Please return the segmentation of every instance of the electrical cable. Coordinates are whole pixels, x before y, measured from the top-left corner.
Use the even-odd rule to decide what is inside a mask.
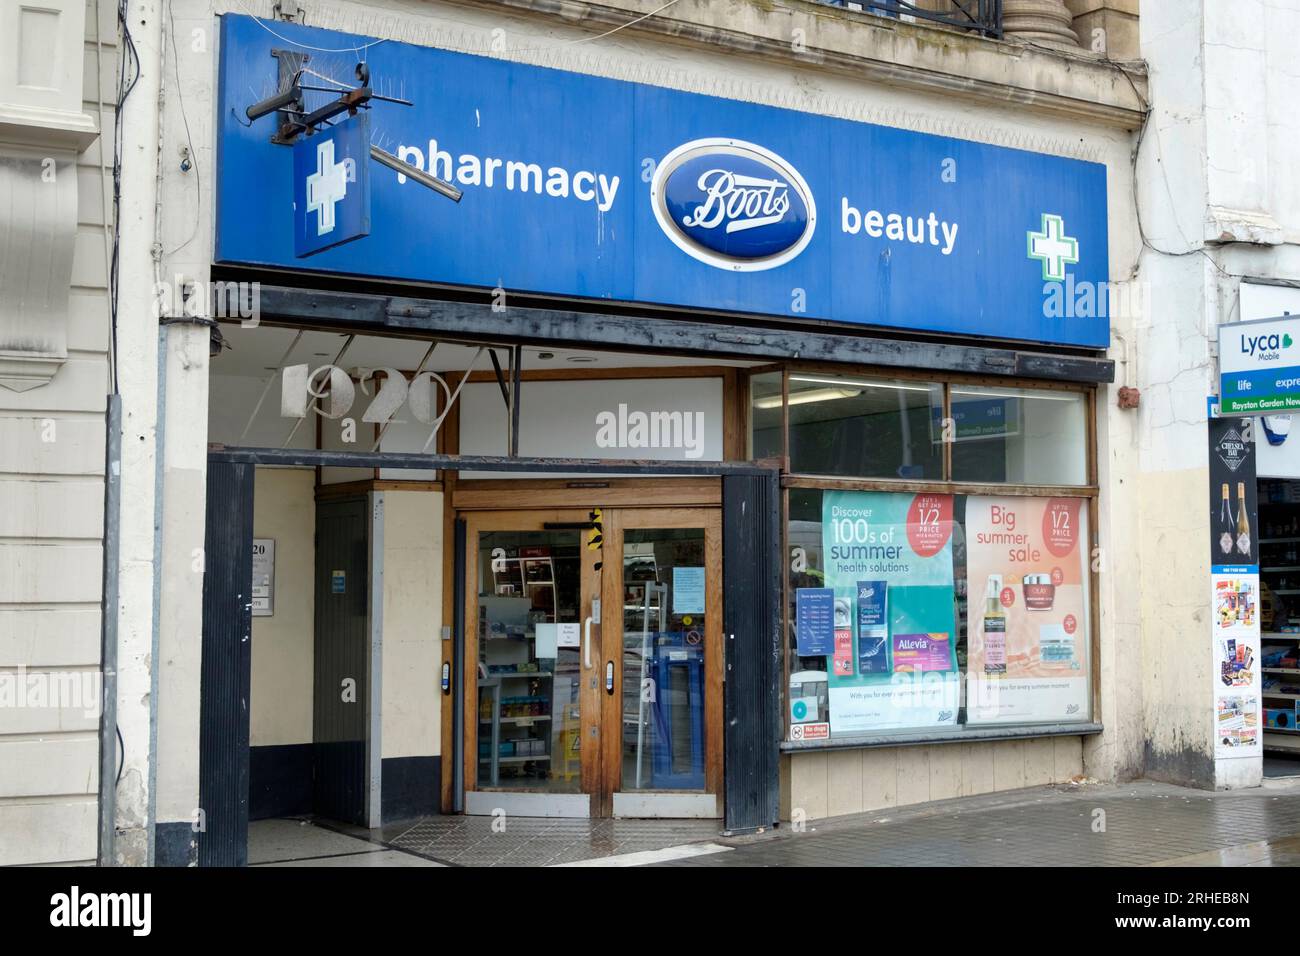
[[[371,47],[387,42],[387,39],[380,39],[358,46],[338,48],[321,48],[301,43],[285,37],[269,27],[264,21],[253,13],[242,0],[235,0],[245,13],[264,30],[280,41],[303,50],[322,53],[335,53],[362,52]]]
[[[118,312],[120,285],[120,221],[123,137],[122,108],[141,77],[141,62],[128,25],[128,0],[118,0],[117,13],[124,48],[119,67],[117,95],[114,108],[114,134],[112,180],[113,184],[112,205],[113,216],[109,282],[111,350],[115,358],[112,367],[112,394],[119,395],[118,366]]]
[[[195,210],[192,227],[189,237],[180,245],[165,251],[163,255],[171,255],[183,249],[193,241],[197,234],[202,200],[202,188],[198,160],[194,147],[185,107],[179,71],[179,58],[176,45],[173,0],[167,0],[167,13],[169,24],[169,34],[173,57],[173,70],[176,81],[178,106],[182,118],[187,140],[188,156],[194,175],[195,187]]]
[[[659,7],[597,35],[566,40],[549,47],[523,48],[506,51],[512,55],[547,52],[560,48],[601,40],[653,17],[679,2],[681,0],[668,0]],[[273,30],[261,19],[251,12],[243,0],[235,0],[250,18],[275,38],[294,47],[312,52],[329,53],[362,53],[373,47],[388,41],[386,37],[357,46],[338,48],[320,48],[292,40]],[[458,49],[450,47],[438,47],[451,52],[490,55],[490,51],[481,49]]]

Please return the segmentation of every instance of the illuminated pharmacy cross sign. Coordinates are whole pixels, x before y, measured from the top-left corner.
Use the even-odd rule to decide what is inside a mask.
[[[323,235],[335,229],[335,205],[346,197],[347,189],[347,167],[345,163],[334,163],[334,140],[326,139],[317,145],[317,170],[306,177],[307,201],[308,212],[317,212],[317,235]]]
[[[1042,214],[1042,233],[1028,232],[1028,257],[1042,261],[1042,273],[1044,281],[1065,281],[1065,264],[1078,264],[1078,239],[1066,236],[1063,220],[1060,216],[1051,214]]]

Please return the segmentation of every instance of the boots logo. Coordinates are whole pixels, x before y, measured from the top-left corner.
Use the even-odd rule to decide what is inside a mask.
[[[723,137],[691,141],[674,149],[658,164],[650,189],[652,207],[657,220],[667,237],[687,254],[715,268],[736,272],[759,271],[775,268],[797,257],[811,240],[816,224],[816,208],[810,189],[796,169],[778,155],[754,144]]]

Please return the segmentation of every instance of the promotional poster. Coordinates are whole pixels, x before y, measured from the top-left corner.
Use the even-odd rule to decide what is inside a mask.
[[[966,532],[969,599],[967,725],[1086,720],[1089,716],[1088,639],[1087,502],[1080,498],[971,497],[966,502]]]
[[[827,491],[823,497],[822,529],[827,585],[835,591],[835,659],[828,677],[832,735],[866,733],[889,729],[956,725],[961,684],[957,668],[952,548],[953,498],[947,495],[843,491]]]
[[[1261,726],[1260,692],[1261,640],[1260,628],[1259,577],[1257,573],[1218,573],[1212,575],[1213,594],[1215,739],[1216,757],[1254,756],[1259,753]]]
[[[1253,432],[1255,425],[1250,418],[1211,418],[1209,422],[1209,448],[1211,548],[1210,562],[1212,566],[1258,566],[1258,558],[1256,452]]]
[[[1211,550],[1213,726],[1216,757],[1252,757],[1260,755],[1262,714],[1260,669],[1261,661],[1260,543],[1256,467],[1255,421],[1248,417],[1210,418],[1208,425]]]

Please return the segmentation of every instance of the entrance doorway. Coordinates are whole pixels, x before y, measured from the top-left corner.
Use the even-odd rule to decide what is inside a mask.
[[[466,673],[464,748],[465,808],[470,813],[510,812],[530,816],[716,817],[722,814],[722,546],[719,508],[611,508],[600,512],[566,509],[466,513],[465,581]]]

